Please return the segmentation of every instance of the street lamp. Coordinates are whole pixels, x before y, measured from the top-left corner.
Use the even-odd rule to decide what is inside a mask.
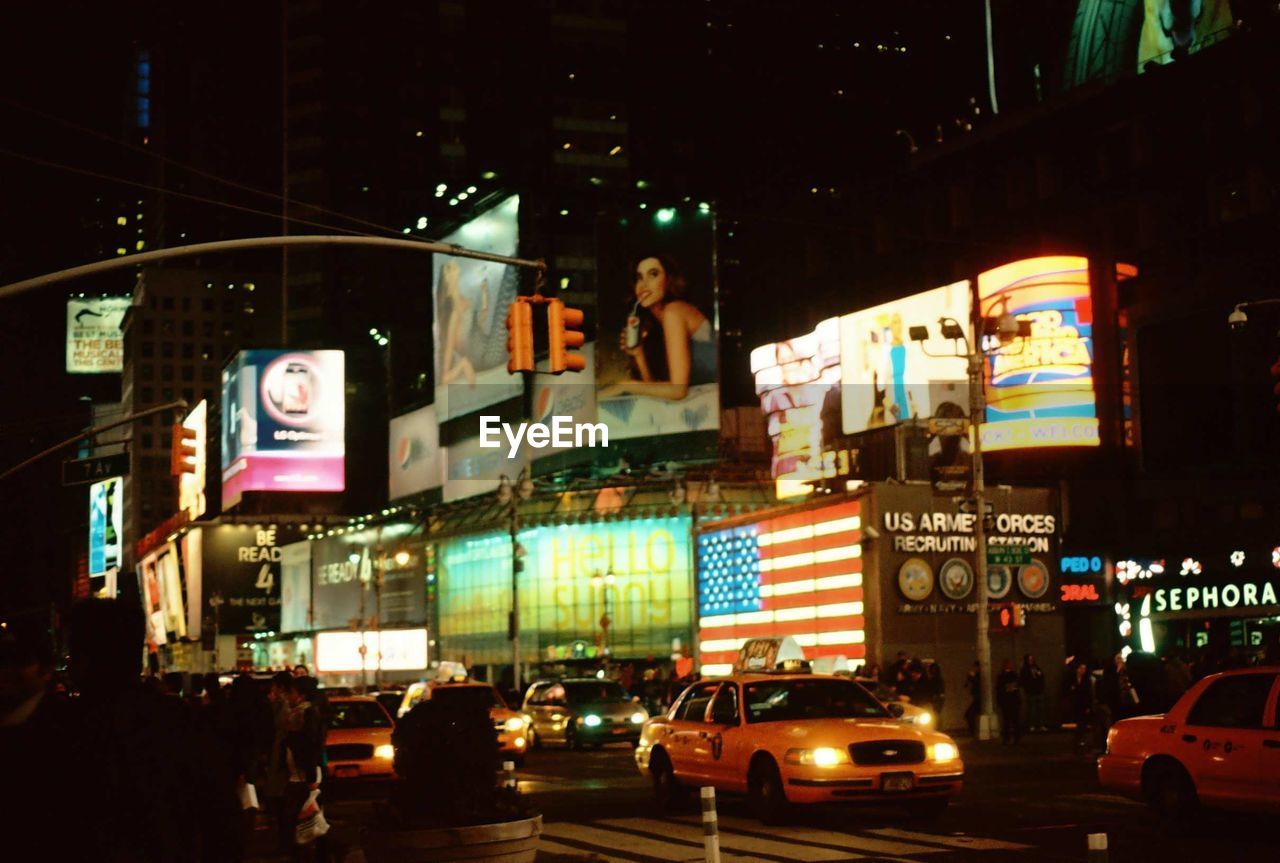
[[[511,589],[511,606],[508,630],[512,648],[513,674],[512,687],[519,694],[521,687],[521,657],[519,640],[518,593],[518,575],[522,571],[524,551],[518,541],[520,503],[532,497],[535,489],[527,467],[522,469],[514,487],[507,475],[501,475],[496,493],[496,501],[507,508],[507,516],[512,552]]]
[[[977,602],[976,644],[980,689],[980,712],[977,723],[978,740],[988,740],[994,737],[995,721],[988,608],[989,596],[987,556],[985,483],[980,430],[985,416],[984,370],[985,358],[980,342],[970,340],[963,325],[953,318],[943,316],[939,321],[941,336],[963,346],[963,353],[958,350],[951,354],[935,354],[927,350],[928,328],[924,326],[909,326],[909,337],[920,344],[922,351],[930,356],[966,359],[968,375],[971,445],[970,450],[975,521]],[[1006,313],[998,319],[997,331],[1002,341],[1024,334],[1025,328],[1014,316]]]
[[[208,601],[214,612],[213,671],[218,672],[219,654],[218,646],[220,631],[220,609],[225,601],[220,592],[215,590],[211,592]]]
[[[616,576],[611,569],[602,577],[598,571],[592,576],[591,580],[594,587],[601,592],[602,602],[602,615],[600,619],[600,624],[602,631],[602,651],[606,657],[610,655],[609,644],[609,631],[612,621],[609,606],[609,589],[612,587],[616,589]]]
[[[1263,300],[1248,301],[1235,304],[1233,311],[1228,315],[1228,323],[1233,330],[1241,329],[1247,325],[1248,321],[1248,316],[1245,311],[1246,308],[1265,305],[1280,305],[1280,299],[1261,299]]]

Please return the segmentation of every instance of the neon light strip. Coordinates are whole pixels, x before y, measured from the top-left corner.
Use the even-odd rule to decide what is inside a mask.
[[[846,630],[823,633],[806,633],[792,636],[800,646],[805,647],[849,645],[865,643],[865,632],[861,630]],[[739,638],[717,639],[700,641],[700,649],[705,654],[739,651],[750,638]]]
[[[858,615],[863,613],[864,606],[863,602],[851,602],[765,611],[747,612],[703,618],[700,622],[701,629],[710,629],[738,625],[743,625]]]
[[[816,579],[805,579],[769,585],[760,585],[759,594],[762,598],[790,595],[806,592],[817,592],[861,586],[863,582],[861,572],[842,575],[828,576]]]
[[[859,544],[854,544],[849,546],[795,554],[772,559],[761,560],[759,566],[760,572],[768,572],[814,565],[818,563],[824,563],[861,558],[861,548]]]

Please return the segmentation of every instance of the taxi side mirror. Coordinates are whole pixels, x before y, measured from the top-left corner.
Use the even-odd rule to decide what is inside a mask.
[[[901,718],[906,710],[901,702],[891,702],[886,705],[886,707],[889,713],[895,718]]]

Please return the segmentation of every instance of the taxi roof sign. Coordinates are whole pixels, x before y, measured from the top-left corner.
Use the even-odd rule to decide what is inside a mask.
[[[740,649],[734,667],[734,672],[757,672],[772,671],[782,667],[788,670],[799,670],[807,667],[802,649],[792,636],[773,638],[759,638],[747,640]]]

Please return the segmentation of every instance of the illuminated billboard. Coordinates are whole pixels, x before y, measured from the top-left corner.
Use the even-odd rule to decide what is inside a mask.
[[[968,395],[964,362],[953,357],[957,350],[951,340],[941,337],[939,318],[954,318],[969,335],[972,304],[969,281],[961,281],[840,317],[842,405],[842,426],[844,433],[851,434],[912,419],[953,415],[952,404],[966,415]],[[910,327],[928,327],[929,338],[921,343],[910,338]]]
[[[66,332],[66,372],[75,374],[120,373],[123,367],[123,335],[121,329],[122,320],[132,302],[129,296],[94,298],[74,298],[67,301]]]
[[[434,404],[391,419],[389,426],[389,496],[392,500],[442,486],[444,479],[444,454],[439,441],[439,424]]]
[[[235,506],[246,491],[303,492],[334,492],[344,490],[345,420],[344,354],[341,350],[293,351],[275,349],[241,351],[222,373],[222,491],[224,508]]]
[[[123,532],[122,480],[118,477],[91,484],[89,492],[90,503],[89,526],[89,575],[94,576],[103,575],[113,568],[118,569],[121,564],[121,539]]]
[[[598,232],[598,319],[596,351],[597,418],[609,426],[610,441],[714,430],[720,426],[718,339],[711,215],[700,208],[686,211],[659,210],[653,218],[601,222]]]
[[[446,255],[435,255],[433,289],[433,339],[435,347],[435,401],[439,421],[443,422],[519,395],[523,392],[523,377],[507,373],[506,321],[507,309],[518,293],[519,269],[510,265]],[[517,255],[519,197],[513,195],[465,224],[442,241],[495,255],[512,256]]]
[[[595,345],[589,342],[579,351],[586,364],[581,372],[556,376],[549,374],[549,359],[538,360],[537,370],[540,374],[533,379],[531,422],[551,425],[555,416],[570,417],[573,423],[597,423],[595,375]],[[572,447],[558,447],[553,445],[533,450],[529,455],[530,461],[575,449]]]
[[[979,305],[985,319],[1010,314],[1030,325],[1030,335],[1006,343],[988,342],[986,348],[986,422],[982,429],[982,445],[988,451],[1053,446],[1098,446],[1099,434],[1093,378],[1093,318],[1088,259],[1075,256],[1048,256],[1017,261],[983,273],[978,278]]]
[[[773,447],[771,472],[784,494],[788,485],[802,484],[807,481],[847,474],[851,471],[847,453],[842,453],[838,438],[841,433],[841,352],[839,319],[831,318],[820,323],[813,332],[793,339],[762,346],[751,351],[750,365]]]
[[[418,629],[353,632],[318,632],[315,637],[315,662],[318,673],[327,673],[373,671],[379,668],[384,671],[417,671],[426,669],[428,657],[428,642],[426,629]]]
[[[670,656],[676,643],[688,645],[692,627],[692,581],[688,515],[585,524],[564,524],[521,531],[519,541],[526,551],[519,589],[521,644],[527,661],[570,657],[576,644],[588,645],[593,656],[606,651],[617,657]],[[484,663],[510,661],[507,618],[511,605],[511,538],[504,532],[493,532],[442,541],[437,558],[440,636],[446,654]]]
[[[697,596],[699,615],[699,652],[704,676],[728,673],[739,650],[748,639],[791,636],[799,643],[808,659],[841,656],[851,660],[865,657],[865,619],[861,539],[862,535],[861,503],[853,501],[700,533],[697,539]]]

